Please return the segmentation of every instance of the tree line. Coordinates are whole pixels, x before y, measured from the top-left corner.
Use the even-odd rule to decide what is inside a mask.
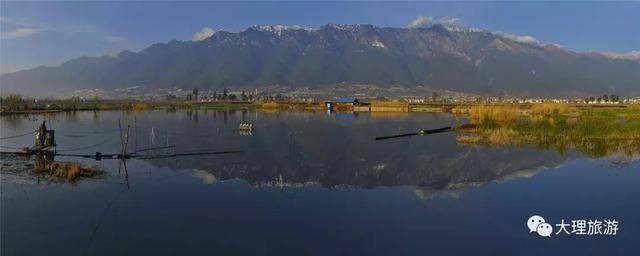
[[[620,97],[616,95],[612,94],[611,95],[603,94],[603,95],[596,97],[593,96],[585,98],[585,102],[618,102],[620,101]]]
[[[229,89],[225,88],[220,93],[216,90],[213,91],[212,95],[200,95],[200,92],[198,88],[194,88],[191,93],[187,96],[187,100],[207,100],[212,99],[210,100],[227,101],[236,101],[238,100],[246,102],[249,101],[253,101],[253,95],[249,94],[242,90],[240,95],[229,93]],[[175,100],[178,98],[174,96],[172,97],[168,96],[167,99]]]

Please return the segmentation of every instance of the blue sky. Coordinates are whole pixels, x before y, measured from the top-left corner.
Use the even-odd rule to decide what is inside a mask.
[[[0,17],[2,36],[0,58],[3,73],[43,65],[58,65],[69,59],[84,56],[110,55],[125,50],[138,51],[154,43],[172,40],[190,40],[195,33],[206,27],[216,30],[240,31],[254,24],[297,24],[315,27],[329,23],[367,23],[379,26],[404,27],[419,16],[446,17],[457,17],[466,26],[521,35],[530,35],[544,43],[556,43],[573,50],[582,51],[604,51],[627,52],[640,49],[640,2],[570,2],[554,3],[532,2],[305,2],[64,2],[60,3],[42,2],[1,2]]]

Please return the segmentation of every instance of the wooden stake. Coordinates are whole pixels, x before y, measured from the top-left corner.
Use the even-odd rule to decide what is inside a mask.
[[[122,130],[120,119],[118,119],[118,124],[120,136],[121,146],[121,151],[124,146],[124,144]]]
[[[129,132],[130,127],[128,124],[127,129],[127,130],[124,136],[124,145],[122,153],[122,157],[123,159],[127,158],[127,148],[128,144]]]
[[[137,123],[137,117],[134,117],[135,134],[135,151],[139,150],[138,149],[138,139],[137,126],[138,128]]]

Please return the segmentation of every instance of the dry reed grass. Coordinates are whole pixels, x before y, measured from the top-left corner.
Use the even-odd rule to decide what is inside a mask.
[[[408,102],[400,101],[371,101],[370,104],[371,107],[389,107],[404,108],[409,106],[409,104]]]
[[[521,113],[519,106],[515,105],[474,105],[469,109],[469,113],[472,120],[481,122],[488,119],[500,122],[513,122],[519,120]]]
[[[464,134],[458,134],[456,140],[459,143],[473,144],[482,142],[483,141],[483,137],[477,134],[466,134],[462,133]]]
[[[553,114],[564,114],[577,111],[577,108],[568,104],[564,103],[536,103],[538,104],[533,104],[530,108],[531,113],[537,115],[548,115],[546,116]]]
[[[152,106],[150,104],[146,103],[138,103],[134,105],[133,109],[136,111],[144,111],[152,109]]]
[[[262,108],[265,109],[276,109],[278,108],[278,104],[275,102],[266,102],[262,104]]]
[[[500,128],[502,129],[496,129],[491,131],[488,135],[488,139],[489,143],[496,145],[501,145],[516,144],[520,143],[517,140],[518,136],[517,132],[514,131],[510,129],[504,128]]]
[[[49,162],[40,168],[36,169],[36,172],[41,173],[45,173],[57,178],[64,179],[70,182],[74,181],[80,177],[91,177],[100,173],[94,166],[88,165],[82,165],[78,163],[66,162]]]
[[[451,108],[451,113],[453,114],[460,115],[465,114],[469,114],[469,112],[470,108],[468,107],[459,106]]]

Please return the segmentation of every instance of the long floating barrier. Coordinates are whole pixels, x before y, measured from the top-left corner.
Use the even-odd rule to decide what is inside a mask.
[[[377,137],[376,136],[375,140],[383,140],[396,138],[413,136],[420,135],[426,135],[446,132],[455,131],[461,131],[466,130],[473,129],[477,128],[477,125],[473,124],[464,124],[462,125],[453,127],[449,126],[441,128],[426,130],[421,130],[417,132],[396,135]]]

